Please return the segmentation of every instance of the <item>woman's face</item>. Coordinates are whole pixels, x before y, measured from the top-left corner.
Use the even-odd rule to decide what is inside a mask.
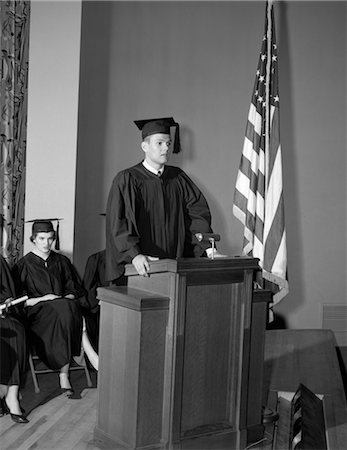
[[[50,250],[54,240],[54,231],[50,231],[52,232],[38,232],[33,240],[33,242],[36,247],[40,252],[45,253],[49,253]]]

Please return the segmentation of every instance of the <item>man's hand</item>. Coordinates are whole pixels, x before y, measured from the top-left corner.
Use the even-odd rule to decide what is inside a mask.
[[[209,259],[228,258],[228,255],[222,254],[215,249],[214,250],[211,248],[209,248],[206,250],[207,256]]]
[[[155,261],[159,259],[159,258],[147,256],[140,254],[133,258],[132,263],[136,270],[137,270],[138,274],[143,276],[148,277],[148,273],[150,268],[149,261]]]
[[[149,266],[149,262],[146,256],[141,254],[140,254],[133,258],[132,263],[136,270],[137,270],[138,274],[143,276],[148,277]]]

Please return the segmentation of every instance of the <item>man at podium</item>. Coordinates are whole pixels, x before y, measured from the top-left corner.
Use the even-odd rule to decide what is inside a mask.
[[[158,259],[167,258],[212,256],[215,252],[210,243],[203,240],[199,241],[196,236],[197,233],[212,233],[210,209],[204,195],[184,171],[177,167],[166,165],[172,151],[177,154],[180,150],[179,125],[173,118],[165,118],[134,121],[142,133],[141,149],[144,153],[144,160],[136,165],[121,171],[114,178],[109,194],[106,212],[106,280],[114,281],[123,275],[125,264],[132,263],[138,273],[143,276],[148,276],[149,262]],[[173,151],[170,131],[170,127],[176,127]]]
[[[98,298],[101,303],[98,420],[94,435],[106,442],[109,447],[135,450],[154,448],[164,450],[217,448],[223,450],[245,447],[248,439],[259,439],[264,434],[261,421],[262,393],[262,357],[267,304],[268,298],[264,296],[257,299],[256,307],[252,309],[254,272],[259,268],[256,258],[226,258],[215,250],[214,241],[219,239],[212,231],[210,210],[204,195],[182,169],[167,164],[171,150],[170,127],[177,127],[172,152],[179,151],[179,126],[172,117],[134,122],[142,132],[141,148],[144,153],[144,161],[118,173],[114,178],[108,199],[106,213],[106,279],[117,285],[124,272],[127,278],[127,286],[107,286],[98,290]],[[160,258],[158,263],[149,263]]]

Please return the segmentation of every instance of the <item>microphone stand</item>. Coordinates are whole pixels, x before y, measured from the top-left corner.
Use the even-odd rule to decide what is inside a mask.
[[[210,237],[209,240],[209,241],[211,244],[212,250],[212,254],[211,259],[214,260],[215,246],[215,239],[214,237]]]
[[[211,233],[203,233],[199,232],[201,233],[196,233],[195,236],[199,242],[207,242],[207,241],[211,243],[212,251],[211,259],[213,260],[214,259],[216,247],[215,246],[215,242],[220,240],[220,235]]]

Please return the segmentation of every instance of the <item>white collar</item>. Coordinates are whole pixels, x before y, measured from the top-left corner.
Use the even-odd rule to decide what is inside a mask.
[[[160,172],[161,176],[163,174],[165,167],[164,165],[160,171],[155,169],[145,160],[142,163],[144,167],[152,173],[156,175]]]

